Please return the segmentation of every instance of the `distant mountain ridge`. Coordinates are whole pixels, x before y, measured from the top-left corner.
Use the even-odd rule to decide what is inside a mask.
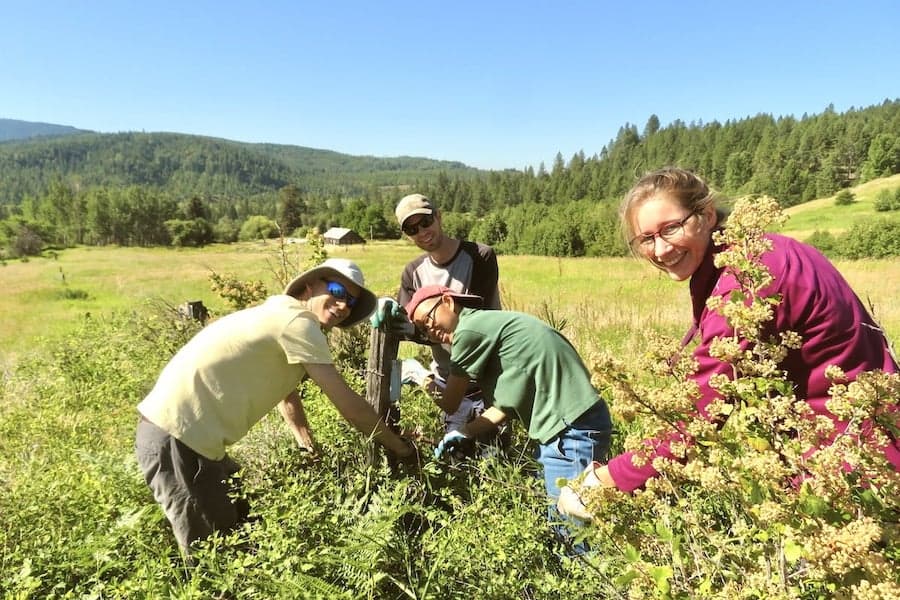
[[[161,132],[96,133],[65,126],[1,119],[0,125],[0,204],[18,204],[26,196],[41,196],[53,181],[63,179],[89,186],[151,186],[170,191],[179,196],[191,194],[228,196],[234,198],[276,193],[282,187],[293,184],[304,191],[329,196],[359,196],[374,187],[405,186],[436,179],[441,173],[466,178],[483,172],[460,162],[406,156],[398,157],[357,156],[299,146],[240,142],[198,135]]]
[[[0,118],[0,142],[4,142],[14,140],[22,140],[45,137],[56,137],[82,133],[90,133],[90,131],[76,128],[71,126],[62,125],[39,122],[32,122],[12,119]]]

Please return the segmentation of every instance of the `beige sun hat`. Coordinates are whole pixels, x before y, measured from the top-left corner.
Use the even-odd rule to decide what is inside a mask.
[[[334,278],[342,282],[351,282],[360,287],[360,291],[355,306],[351,309],[350,313],[337,327],[346,328],[356,324],[370,316],[374,311],[377,301],[375,295],[365,287],[364,277],[359,267],[353,262],[347,259],[337,258],[329,258],[317,266],[302,273],[289,282],[285,288],[284,293],[298,298],[307,284],[318,279]]]

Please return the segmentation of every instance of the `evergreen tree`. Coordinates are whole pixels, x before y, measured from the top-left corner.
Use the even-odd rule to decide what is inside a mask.
[[[295,185],[291,184],[281,188],[278,193],[277,221],[284,235],[290,235],[298,228],[302,226],[305,209],[305,205],[300,191]]]

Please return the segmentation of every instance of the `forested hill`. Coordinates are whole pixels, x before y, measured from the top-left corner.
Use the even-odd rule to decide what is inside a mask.
[[[61,180],[79,186],[123,187],[135,185],[155,188],[177,197],[197,195],[226,197],[236,199],[275,192],[284,186],[294,185],[308,193],[327,196],[360,196],[371,186],[391,185],[436,175],[440,172],[470,176],[478,171],[458,162],[409,157],[385,158],[347,155],[332,151],[284,145],[242,143],[221,139],[173,133],[129,133],[110,134],[89,133],[62,137],[10,141],[0,144],[0,204],[17,205],[27,196],[41,196],[54,181]]]
[[[559,153],[548,171],[544,164],[522,170],[482,171],[454,162],[405,157],[393,158],[362,157],[293,146],[245,143],[173,133],[80,134],[57,138],[0,143],[0,258],[37,252],[47,244],[196,245],[270,236],[279,231],[302,236],[311,228],[348,227],[377,240],[401,235],[392,211],[398,199],[410,189],[430,195],[443,210],[445,231],[492,245],[501,252],[560,256],[615,255],[625,252],[617,227],[616,205],[639,174],[670,164],[694,170],[726,197],[766,193],[788,207],[900,172],[900,99],[839,113],[829,106],[822,114],[780,117],[762,114],[733,121],[687,124],[678,120],[665,126],[652,114],[642,128],[627,123],[610,142],[589,157],[581,150],[567,160]],[[878,205],[900,224],[900,200],[881,198]],[[890,255],[900,255],[899,240]]]

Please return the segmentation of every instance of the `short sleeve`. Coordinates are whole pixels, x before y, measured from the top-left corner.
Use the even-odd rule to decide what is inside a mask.
[[[495,337],[489,337],[479,332],[462,329],[454,333],[451,349],[451,373],[476,379],[480,377],[494,354],[497,341]]]
[[[333,362],[328,344],[327,339],[314,315],[305,311],[300,313],[288,323],[278,340],[283,349],[289,364],[332,364]]]

